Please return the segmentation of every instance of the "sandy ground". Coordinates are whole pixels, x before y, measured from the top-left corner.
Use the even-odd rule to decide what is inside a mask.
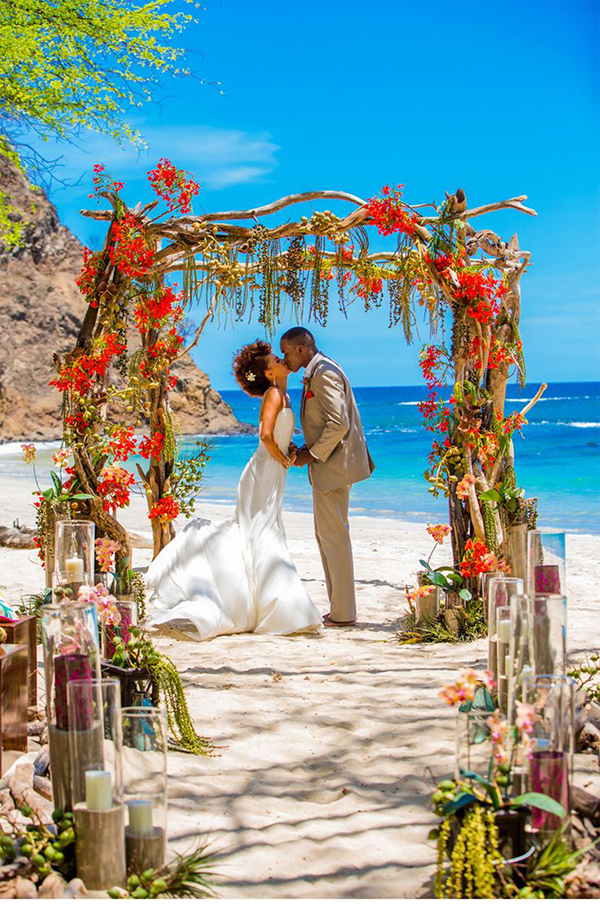
[[[436,852],[426,838],[434,819],[428,805],[434,780],[454,770],[454,714],[436,694],[462,665],[484,666],[485,642],[453,646],[399,647],[394,635],[405,607],[404,584],[412,583],[419,558],[429,554],[429,538],[418,524],[357,517],[352,523],[360,620],[355,627],[295,638],[243,635],[199,643],[163,637],[159,644],[178,664],[197,730],[213,739],[218,755],[208,759],[173,753],[169,755],[170,844],[176,850],[186,849],[200,833],[222,851],[220,896],[247,898],[411,898],[429,896]],[[570,650],[574,655],[598,644],[598,536],[569,535]],[[328,611],[322,572],[309,514],[284,514],[291,553],[316,604]],[[34,552],[0,549],[0,593],[12,601],[41,588],[44,580]],[[3,478],[0,484],[0,525],[10,525],[15,518],[31,526],[30,484]],[[149,527],[138,498],[123,520],[130,529],[147,532]],[[216,520],[232,514],[229,507],[205,506],[199,515]],[[137,565],[148,563],[149,551],[136,553]]]

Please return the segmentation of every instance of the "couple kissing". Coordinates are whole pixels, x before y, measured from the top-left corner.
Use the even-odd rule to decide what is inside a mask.
[[[192,519],[151,564],[145,581],[150,591],[150,626],[170,625],[197,639],[210,639],[220,635],[246,632],[288,634],[311,631],[319,628],[352,626],[356,620],[353,560],[349,526],[349,500],[351,485],[369,477],[374,468],[364,437],[360,416],[348,378],[338,364],[318,350],[312,332],[299,326],[284,333],[280,341],[281,357],[261,339],[240,349],[233,362],[235,380],[248,395],[261,398],[258,447],[244,468],[237,490],[237,504],[234,517],[217,525],[202,519]],[[313,494],[314,527],[325,575],[330,612],[322,617],[304,587],[289,554],[282,518],[282,502],[288,467],[307,468]],[[300,419],[305,444],[299,447],[292,443],[296,422],[287,391],[288,375],[304,369]]]

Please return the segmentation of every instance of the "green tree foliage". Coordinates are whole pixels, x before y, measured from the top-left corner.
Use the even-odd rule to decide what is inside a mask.
[[[53,138],[69,139],[88,128],[108,135],[119,142],[130,141],[143,146],[143,139],[127,122],[126,113],[149,102],[161,76],[190,74],[180,65],[184,50],[173,45],[173,40],[193,18],[189,13],[163,11],[173,0],[153,0],[144,4],[131,0],[0,0],[0,168],[7,159],[18,165],[25,159],[17,136],[32,128],[44,141]],[[23,226],[11,208],[9,199],[0,192],[0,239],[7,245],[18,243]],[[193,8],[199,8],[194,0],[179,0]]]

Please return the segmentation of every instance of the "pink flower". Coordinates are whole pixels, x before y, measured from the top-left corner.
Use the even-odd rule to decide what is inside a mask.
[[[536,710],[535,705],[526,704],[517,700],[516,703],[516,725],[519,732],[528,735],[532,733],[536,715]]]
[[[111,569],[112,560],[115,554],[119,549],[119,543],[107,537],[102,537],[95,540],[95,551],[96,559],[104,572],[109,572]]]
[[[473,701],[476,689],[482,685],[491,690],[494,684],[492,673],[489,671],[479,672],[471,668],[467,668],[461,673],[453,684],[446,685],[439,694],[442,699],[450,705]]]
[[[416,587],[411,591],[407,590],[405,594],[408,601],[412,602],[420,598],[428,596],[436,587],[432,585],[430,585]]]
[[[431,527],[428,523],[426,530],[431,537],[439,544],[443,543],[445,537],[451,533],[451,527],[446,524],[437,524]]]
[[[69,459],[72,454],[71,448],[65,447],[54,453],[52,456],[53,461],[55,465],[61,467],[65,467],[68,463]]]
[[[473,476],[467,473],[463,478],[458,484],[456,488],[456,494],[459,500],[464,500],[468,497],[470,488],[474,483],[475,481]]]

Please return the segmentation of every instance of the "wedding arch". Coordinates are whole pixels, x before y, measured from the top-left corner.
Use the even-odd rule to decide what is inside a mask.
[[[519,412],[505,413],[508,376],[525,385],[525,365],[519,330],[522,277],[530,261],[530,252],[520,249],[516,233],[507,242],[489,228],[475,228],[474,220],[506,208],[535,216],[522,196],[469,208],[462,188],[446,196],[442,203],[409,204],[402,199],[403,186],[387,187],[368,201],[343,191],[324,190],[293,194],[259,207],[194,215],[189,209],[199,187],[189,175],[164,159],[147,175],[157,199],[131,208],[123,198],[123,184],[111,178],[101,165],[95,167],[94,196],[108,201],[107,210],[83,210],[82,215],[109,225],[102,249],[86,251],[78,284],[88,304],[76,345],[66,356],[55,356],[57,386],[64,394],[64,443],[74,452],[67,491],[89,496],[75,505],[95,521],[100,534],[118,542],[120,571],[126,572],[131,562],[130,541],[113,508],[127,504],[135,475],[124,465],[134,452],[145,458],[148,466],[136,468],[147,497],[155,556],[173,537],[173,520],[186,505],[202,472],[204,452],[184,460],[177,457],[177,427],[169,406],[169,392],[176,383],[170,368],[197,344],[208,322],[222,313],[237,320],[256,313],[260,324],[271,334],[283,319],[326,325],[332,295],[346,315],[350,302],[360,301],[368,311],[388,302],[390,327],[400,326],[410,344],[421,311],[431,334],[419,357],[429,395],[419,406],[433,443],[426,475],[432,493],[448,496],[454,560],[458,564],[476,540],[482,550],[510,560],[514,574],[523,574],[526,527],[534,519],[533,502],[525,502],[516,481],[513,437],[544,388]],[[274,216],[297,206],[326,202],[346,203],[351,210],[341,217],[327,209],[274,224]],[[206,308],[201,323],[190,333],[186,314],[198,303]],[[149,433],[139,442],[133,432],[145,423]],[[449,401],[439,392],[444,383],[453,386]],[[386,247],[373,249],[373,234]]]

